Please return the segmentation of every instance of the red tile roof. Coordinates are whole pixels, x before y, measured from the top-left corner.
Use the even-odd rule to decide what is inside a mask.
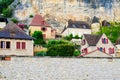
[[[32,21],[30,25],[31,26],[44,26],[48,27],[49,25],[44,19],[42,16],[37,14],[37,15],[34,16]]]

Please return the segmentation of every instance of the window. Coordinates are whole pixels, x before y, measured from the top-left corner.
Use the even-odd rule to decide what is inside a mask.
[[[86,53],[87,54],[88,53],[88,49],[87,48],[83,48],[85,49],[82,49],[82,53]]]
[[[100,51],[105,53],[106,51],[104,50],[106,49],[101,47],[99,48],[100,47],[96,48]]]
[[[5,41],[1,41],[1,45],[0,48],[5,48]]]
[[[17,42],[16,45],[16,49],[20,49],[20,42]]]
[[[26,43],[24,42],[16,42],[16,49],[26,49]]]
[[[43,38],[45,39],[46,38],[46,34],[43,34]]]
[[[109,48],[109,53],[112,54],[114,53],[114,48]]]
[[[107,44],[108,44],[108,39],[104,38],[102,38],[102,43]]]
[[[10,49],[10,42],[9,41],[5,42],[7,41],[0,41],[0,48],[5,49]]]
[[[43,31],[47,31],[47,28],[43,27],[40,29]]]
[[[24,42],[22,42],[22,49],[25,49],[27,47],[25,45],[27,44]]]
[[[85,45],[86,43],[85,39],[83,40],[82,41],[82,45]]]
[[[10,47],[10,42],[6,42],[6,48],[9,49]]]

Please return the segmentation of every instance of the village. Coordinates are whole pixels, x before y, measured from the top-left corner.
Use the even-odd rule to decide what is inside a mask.
[[[120,0],[60,0],[4,0],[0,0],[0,80],[120,80],[120,40],[120,8],[119,10],[120,4]]]
[[[38,52],[39,54],[39,56],[45,56],[44,52],[45,53],[46,53],[48,47],[45,47],[44,44],[46,44],[50,45],[50,40],[51,42],[51,46],[56,45],[55,41],[60,41],[62,42],[57,44],[65,44],[64,40],[65,42],[67,39],[69,43],[73,44],[73,50],[70,48],[72,50],[70,53],[66,53],[68,49],[67,48],[65,53],[61,51],[61,53],[59,54],[57,54],[58,52],[54,55],[54,54],[47,52],[49,53],[48,56],[59,56],[62,52],[62,54],[71,54],[71,56],[82,57],[120,57],[120,41],[118,38],[114,44],[110,41],[110,40],[106,35],[105,33],[99,34],[100,35],[93,34],[99,31],[99,28],[92,28],[91,30],[91,27],[97,27],[99,22],[98,18],[96,17],[94,17],[91,26],[88,22],[84,21],[77,21],[69,20],[68,23],[61,33],[57,33],[57,30],[50,26],[40,14],[36,14],[32,19],[31,24],[30,22],[29,27],[26,28],[26,25],[18,22],[16,24],[14,20],[12,22],[12,20],[8,22],[6,18],[1,17],[0,20],[1,21],[0,24],[1,29],[0,34],[0,55],[3,56],[33,56],[37,55]],[[110,26],[110,23],[104,20],[102,23],[102,26]],[[38,36],[39,38],[32,36],[34,35],[32,34],[37,35],[37,34],[33,34],[38,31]],[[56,46],[55,49],[60,48]],[[76,53],[74,56],[74,52],[76,51]],[[41,36],[39,33],[39,32],[41,32]],[[40,39],[44,41],[42,41],[38,40]],[[61,55],[64,56],[68,56],[66,55]],[[60,49],[57,50],[60,51]],[[51,53],[51,50],[50,51]]]

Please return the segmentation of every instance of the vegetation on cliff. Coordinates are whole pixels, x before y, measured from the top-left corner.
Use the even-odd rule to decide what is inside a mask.
[[[112,42],[113,43],[117,42],[116,41],[120,36],[120,22],[114,22],[116,23],[111,23],[111,26],[107,27],[109,26],[102,26],[99,32],[97,33],[100,34],[105,33],[107,36]]]

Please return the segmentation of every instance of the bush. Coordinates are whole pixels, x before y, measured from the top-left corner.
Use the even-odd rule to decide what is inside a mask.
[[[8,9],[3,9],[3,13],[2,11],[4,17],[8,18],[7,17],[9,18],[12,17],[12,12],[14,11],[10,8],[6,8]]]
[[[76,57],[80,55],[82,53],[80,52],[81,51],[75,50],[73,54],[73,56],[77,56]]]
[[[73,56],[74,49],[75,51],[74,45],[68,44],[58,44],[60,45],[55,45],[48,48],[47,55],[50,56]]]
[[[46,51],[41,51],[36,53],[35,52],[35,56],[46,56]]]
[[[29,14],[29,18],[33,18],[33,17],[32,13],[30,16]]]
[[[34,43],[36,45],[42,45],[46,44],[45,40],[43,38],[42,32],[40,31],[35,31],[32,36],[33,37],[35,38]]]
[[[68,41],[62,40],[49,40],[47,46],[48,47],[49,47],[60,44],[68,44]]]
[[[13,18],[10,20],[15,23],[18,23],[19,21],[17,19]]]

